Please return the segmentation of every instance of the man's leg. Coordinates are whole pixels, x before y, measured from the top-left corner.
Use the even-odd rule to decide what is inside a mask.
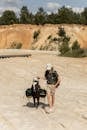
[[[54,106],[55,100],[55,94],[53,94],[52,97],[52,108]]]
[[[52,92],[51,90],[52,100],[52,108],[54,106],[55,100],[55,88],[56,87],[52,86]]]
[[[52,108],[52,98],[50,93],[48,93],[47,96],[49,107]]]
[[[52,86],[48,86],[47,93],[47,98],[49,106],[49,109],[45,111],[48,113],[52,112]]]

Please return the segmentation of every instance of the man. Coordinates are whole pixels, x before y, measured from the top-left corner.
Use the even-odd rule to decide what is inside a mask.
[[[47,112],[49,113],[53,111],[54,104],[55,100],[55,92],[56,88],[60,85],[60,78],[57,72],[56,72],[51,64],[47,64],[45,73],[45,77],[47,85],[47,97],[49,106],[49,110]]]

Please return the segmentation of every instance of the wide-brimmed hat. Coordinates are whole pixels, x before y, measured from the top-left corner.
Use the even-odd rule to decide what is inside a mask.
[[[51,65],[50,63],[46,65],[46,70],[51,70],[53,66],[52,67],[52,63]]]

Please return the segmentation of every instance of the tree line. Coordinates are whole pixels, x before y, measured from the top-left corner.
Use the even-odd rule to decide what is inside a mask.
[[[27,6],[23,6],[20,10],[19,16],[17,15],[16,14],[14,11],[10,10],[5,10],[2,14],[0,18],[0,25],[4,25],[17,24],[35,24],[39,25],[50,24],[64,24],[62,23],[69,24],[80,24],[87,25],[87,7],[85,8],[84,8],[83,12],[79,13],[77,13],[72,10],[72,8],[68,8],[64,6],[59,9],[58,9],[57,13],[53,13],[53,12],[50,14],[47,13],[42,7],[38,8],[38,11],[34,14],[28,10]]]

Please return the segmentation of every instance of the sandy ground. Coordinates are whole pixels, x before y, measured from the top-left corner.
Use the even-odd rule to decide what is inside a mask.
[[[80,59],[70,58],[59,57],[56,55],[47,54],[41,53],[37,53],[33,52],[31,57],[27,58],[18,57],[16,58],[0,59],[0,130],[78,130],[87,130],[87,58]],[[56,94],[55,109],[54,113],[48,114],[45,113],[43,107],[44,103],[47,104],[47,99],[44,101],[42,98],[40,105],[38,109],[34,108],[33,105],[32,99],[28,100],[26,98],[24,95],[27,88],[31,86],[33,77],[39,75],[37,76],[43,77],[44,75],[45,67],[47,63],[51,63],[55,66],[54,67],[59,73],[61,77],[62,81],[60,87],[56,90]],[[42,87],[45,87],[45,83],[43,79],[40,79],[40,83]]]

